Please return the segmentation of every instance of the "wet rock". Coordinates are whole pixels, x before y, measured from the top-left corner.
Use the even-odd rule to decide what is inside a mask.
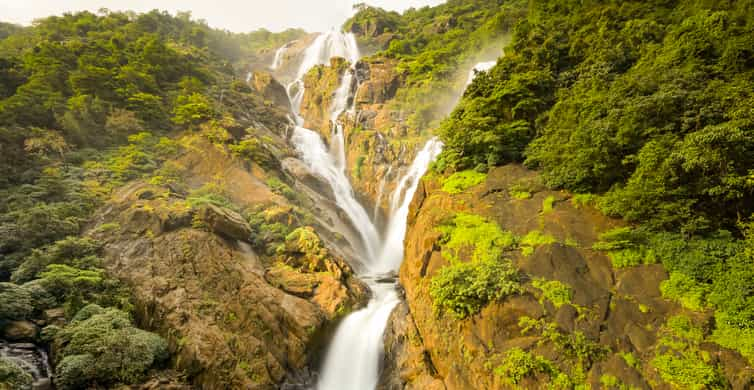
[[[290,109],[290,102],[285,88],[276,80],[273,77],[270,73],[259,71],[254,71],[250,80],[251,86],[257,91],[261,93],[266,99],[270,100],[277,105],[283,107],[287,110]]]
[[[59,308],[54,308],[43,311],[43,316],[46,324],[51,325],[63,326],[66,322],[65,313],[65,309],[62,307],[57,307]]]
[[[3,330],[3,337],[8,340],[13,341],[35,341],[39,333],[39,329],[32,321],[11,321],[6,324]]]
[[[198,210],[197,215],[206,226],[212,231],[226,238],[242,241],[249,241],[252,233],[251,228],[246,220],[238,213],[232,210],[226,208],[222,208],[208,203]]]

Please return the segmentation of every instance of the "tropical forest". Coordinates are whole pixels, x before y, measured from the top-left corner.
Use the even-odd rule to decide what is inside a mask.
[[[321,32],[294,25],[272,31],[251,22],[243,33],[207,21],[186,2],[184,11],[130,11],[129,1],[116,1],[123,10],[92,9],[40,15],[25,25],[0,14],[0,390],[155,389],[353,390],[640,389],[754,389],[754,0],[449,0],[399,9],[385,1],[349,4],[349,16]],[[250,1],[261,15],[283,5]],[[337,2],[316,0],[324,14]]]

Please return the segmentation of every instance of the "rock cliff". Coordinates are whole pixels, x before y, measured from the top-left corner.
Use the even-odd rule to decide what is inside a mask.
[[[557,381],[562,385],[583,383],[595,388],[611,388],[620,384],[634,388],[671,388],[648,362],[668,349],[668,340],[681,340],[671,335],[678,318],[689,318],[690,324],[704,324],[712,320],[711,315],[691,312],[662,298],[658,285],[669,276],[660,265],[643,265],[615,270],[604,253],[591,249],[601,232],[620,225],[619,221],[605,217],[590,206],[578,203],[569,193],[545,190],[535,173],[515,164],[493,169],[481,183],[456,194],[448,193],[441,177],[425,178],[412,204],[405,243],[406,255],[400,271],[400,280],[405,292],[405,303],[393,313],[385,337],[385,371],[380,384],[381,389],[463,389],[538,388]],[[478,313],[462,319],[438,307],[431,294],[432,281],[439,271],[451,264],[445,251],[447,242],[442,226],[459,213],[478,215],[516,238],[516,243],[504,252],[520,275],[520,292],[484,305]],[[753,371],[739,354],[710,343],[702,343],[696,351],[719,370],[720,381],[738,389],[752,387]],[[460,261],[469,263],[472,247],[460,251]]]

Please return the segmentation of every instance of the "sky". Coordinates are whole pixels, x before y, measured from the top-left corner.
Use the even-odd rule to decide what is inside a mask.
[[[363,2],[391,10],[402,11],[408,8],[442,3],[444,0],[248,0],[244,1],[232,0],[0,0],[0,21],[27,25],[37,18],[74,11],[85,10],[96,11],[102,8],[113,10],[131,10],[139,12],[145,12],[156,8],[174,13],[178,11],[190,11],[195,19],[205,19],[210,26],[229,30],[235,32],[246,32],[262,28],[274,31],[279,31],[291,27],[303,28],[311,32],[323,31],[339,26],[352,14],[352,4]]]

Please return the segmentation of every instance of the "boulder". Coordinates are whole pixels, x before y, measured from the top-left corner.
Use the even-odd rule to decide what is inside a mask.
[[[226,208],[222,208],[211,204],[206,204],[197,213],[198,218],[213,232],[226,238],[249,242],[252,233],[252,229],[246,220],[238,213],[232,210]]]
[[[254,71],[250,80],[251,86],[257,91],[261,93],[265,98],[286,109],[290,109],[290,102],[286,90],[270,73],[259,71]]]
[[[7,323],[3,330],[4,339],[11,341],[25,341],[32,342],[36,339],[39,332],[39,328],[35,324],[30,321],[12,321]]]

